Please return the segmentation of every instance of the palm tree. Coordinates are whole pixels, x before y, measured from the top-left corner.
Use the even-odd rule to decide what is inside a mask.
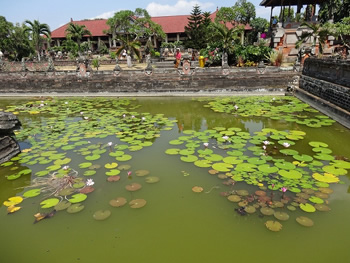
[[[80,51],[81,41],[84,36],[87,35],[91,36],[92,35],[91,32],[87,29],[85,25],[81,25],[72,23],[70,23],[65,31],[66,33],[67,38],[75,39],[76,40],[78,45],[78,51],[80,56]]]
[[[128,54],[135,54],[139,60],[141,59],[141,55],[140,50],[141,44],[139,41],[135,40],[130,40],[127,34],[126,36],[119,35],[117,40],[121,42],[121,45],[116,52],[117,57],[119,57],[119,56],[124,49],[127,50]]]
[[[33,45],[36,51],[37,51],[38,59],[40,62],[40,53],[42,49],[42,45],[44,39],[42,35],[47,36],[45,37],[50,38],[50,34],[51,34],[49,25],[45,24],[41,24],[37,19],[32,22],[28,20],[25,20],[24,24],[26,25],[25,32],[30,32],[31,34],[31,39],[33,43]]]
[[[211,24],[212,28],[215,30],[214,33],[213,38],[222,43],[223,52],[222,59],[224,59],[225,54],[227,57],[227,52],[233,49],[234,44],[235,40],[239,39],[241,37],[237,36],[244,31],[243,27],[239,26],[228,29],[225,24],[224,24],[216,22]]]
[[[324,26],[323,28],[321,24],[307,23],[309,22],[304,22],[300,25],[308,28],[308,32],[303,32],[299,39],[296,43],[296,48],[299,48],[301,44],[309,40],[313,41],[312,42],[312,47],[316,47],[317,41],[319,44],[319,51],[321,55],[323,52],[323,46],[325,45],[328,35],[330,35],[329,31]]]

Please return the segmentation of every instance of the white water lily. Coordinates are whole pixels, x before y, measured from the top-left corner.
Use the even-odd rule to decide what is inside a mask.
[[[223,136],[222,139],[227,140],[230,138],[227,136]]]
[[[266,146],[264,145],[261,147],[265,150],[266,150]]]
[[[121,115],[123,116],[124,119],[126,116],[126,114]]]
[[[135,118],[134,114],[133,116],[132,114],[131,118]]]
[[[108,142],[107,144],[108,146],[112,146],[113,143],[112,142]]]
[[[61,169],[66,170],[70,169],[69,168],[69,166],[65,166]]]
[[[65,104],[68,104],[68,102],[65,102]]]
[[[236,111],[239,107],[236,105],[234,105],[234,109],[235,107]]]
[[[87,186],[91,186],[95,184],[94,183],[93,179],[88,179],[86,183]]]
[[[84,117],[85,120],[89,119],[87,118],[89,117]]]
[[[85,114],[83,113],[85,112],[80,112],[81,115]]]
[[[285,141],[282,145],[287,148],[291,145],[290,144],[286,142]]]
[[[269,145],[271,143],[268,141],[264,141],[262,142],[266,145]]]
[[[209,145],[209,144],[210,143],[206,142],[202,144],[206,147],[210,146]]]
[[[142,117],[142,120],[146,120],[146,118],[144,117]]]

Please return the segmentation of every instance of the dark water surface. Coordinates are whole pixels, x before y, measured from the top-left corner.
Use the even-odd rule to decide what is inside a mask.
[[[267,220],[277,220],[272,216],[264,216],[258,213],[241,216],[234,210],[239,206],[220,194],[231,189],[223,184],[224,180],[208,173],[209,168],[201,168],[189,163],[181,161],[179,157],[165,154],[166,149],[179,147],[168,142],[184,135],[185,130],[203,131],[217,127],[236,127],[252,134],[266,128],[272,128],[280,130],[303,130],[306,134],[303,142],[292,148],[311,155],[310,149],[305,146],[309,141],[320,141],[328,144],[334,155],[350,157],[350,131],[336,123],[329,127],[313,128],[282,120],[273,120],[262,117],[236,117],[230,114],[218,113],[204,107],[202,102],[188,98],[137,98],[131,103],[142,105],[134,111],[147,112],[153,115],[161,113],[174,122],[171,130],[162,130],[159,137],[154,139],[153,145],[132,153],[132,159],[118,164],[130,164],[132,173],[139,169],[150,170],[150,175],[160,177],[160,182],[153,184],[145,184],[145,178],[133,175],[131,180],[127,178],[127,171],[120,171],[121,181],[111,183],[106,181],[104,164],[116,160],[107,155],[93,163],[102,165],[95,175],[86,178],[92,178],[95,182],[95,189],[84,202],[85,209],[74,215],[61,210],[53,217],[34,224],[34,214],[41,210],[39,203],[43,199],[42,195],[24,200],[19,211],[13,214],[7,214],[6,207],[2,203],[10,197],[24,193],[23,187],[28,186],[35,177],[34,173],[9,181],[4,177],[12,173],[7,167],[0,167],[0,263],[21,263],[30,262],[41,263],[72,262],[96,263],[123,262],[127,263],[142,262],[158,263],[201,262],[281,262],[285,263],[304,262],[310,263],[349,262],[350,212],[349,176],[340,176],[342,184],[331,184],[330,188],[334,191],[326,201],[332,211],[324,212],[306,213],[297,207],[296,211],[290,211],[286,208],[281,209],[289,214],[289,220],[281,222],[284,228],[279,232],[269,231],[264,225]],[[109,200],[122,195],[129,201],[138,198],[147,200],[146,206],[139,209],[132,209],[127,205],[118,208],[109,206]],[[92,217],[96,210],[111,210],[111,216],[104,221],[97,221]],[[19,116],[24,127],[34,118],[39,119],[43,125],[47,120],[45,116],[31,115]],[[314,227],[304,227],[298,224],[294,218],[305,215],[314,221]],[[233,190],[246,189],[253,194],[260,187],[247,184],[243,181],[235,184]],[[83,157],[72,154],[69,166],[80,172],[79,164],[86,161]],[[0,101],[0,108],[5,109],[7,105],[23,104],[26,100],[4,99]],[[131,183],[140,183],[143,187],[139,191],[129,192],[124,187]],[[105,142],[121,143],[114,135],[98,140]],[[193,186],[201,186],[205,190],[201,193],[195,193],[191,190]],[[22,164],[34,171],[39,171],[36,165]],[[28,141],[20,141],[22,148],[30,148]],[[294,193],[287,192],[287,196],[293,197]],[[282,195],[279,190],[276,195]]]

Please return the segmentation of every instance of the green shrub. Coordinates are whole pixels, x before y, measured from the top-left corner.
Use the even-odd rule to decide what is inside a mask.
[[[116,52],[110,52],[110,58],[114,60],[116,57]]]

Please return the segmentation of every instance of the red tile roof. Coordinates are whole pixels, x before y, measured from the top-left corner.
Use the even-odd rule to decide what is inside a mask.
[[[167,34],[172,33],[183,33],[185,27],[188,23],[188,19],[191,15],[178,15],[176,16],[167,16],[151,17],[152,21],[162,26],[163,31]],[[107,20],[105,19],[98,19],[94,20],[71,21],[74,23],[81,25],[85,25],[88,30],[92,33],[92,36],[104,36],[108,35],[103,32],[109,29],[109,26],[106,24]],[[69,23],[68,23],[51,32],[51,38],[65,38],[66,36],[65,31]],[[217,11],[216,11],[210,15],[211,20],[214,21],[216,16]],[[249,25],[245,25],[245,30],[251,30],[251,27]],[[229,28],[233,27],[229,22],[225,25]]]
[[[51,32],[51,38],[64,38],[66,37],[66,33],[65,31],[70,23],[72,22],[72,23],[81,25],[85,25],[87,29],[91,32],[92,36],[106,36],[106,34],[102,31],[110,29],[108,28],[110,27],[106,24],[107,20],[105,19],[98,19],[94,20],[88,20],[76,21],[72,21],[58,28]]]

